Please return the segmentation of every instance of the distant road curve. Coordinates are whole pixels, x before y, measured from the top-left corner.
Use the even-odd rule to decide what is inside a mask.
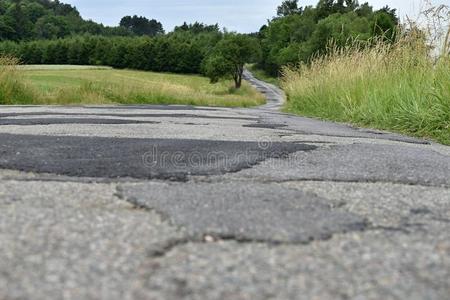
[[[252,73],[246,69],[245,69],[243,74],[243,78],[247,81],[260,92],[264,94],[267,100],[266,104],[260,107],[262,109],[279,111],[285,103],[286,98],[285,93],[279,88],[274,85],[260,80],[254,77]]]

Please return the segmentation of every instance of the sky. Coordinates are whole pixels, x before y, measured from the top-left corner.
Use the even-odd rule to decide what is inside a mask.
[[[255,32],[275,14],[276,8],[283,0],[159,0],[63,0],[60,2],[69,3],[77,7],[83,17],[112,26],[118,25],[121,18],[126,15],[141,15],[151,19],[156,19],[162,23],[166,31],[171,31],[176,25],[180,25],[185,21],[189,23],[197,21],[209,24],[219,23],[220,27],[224,27],[231,31],[235,31],[244,33]],[[397,9],[402,17],[407,15],[413,18],[417,16],[424,0],[360,0],[361,3],[368,2],[377,9],[387,5]],[[299,0],[301,6],[317,4],[318,0]],[[445,4],[450,5],[450,0],[431,0],[436,4]]]

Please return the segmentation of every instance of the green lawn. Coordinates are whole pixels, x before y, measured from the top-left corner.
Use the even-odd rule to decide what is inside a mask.
[[[71,66],[34,66],[21,66],[16,69],[14,74],[21,83],[23,88],[27,89],[26,97],[18,98],[5,104],[180,104],[210,106],[227,106],[232,107],[239,106],[246,107],[260,105],[265,102],[264,97],[246,83],[240,90],[235,90],[231,81],[222,81],[216,84],[210,84],[207,78],[195,75],[184,75],[125,70],[118,70],[105,67]]]

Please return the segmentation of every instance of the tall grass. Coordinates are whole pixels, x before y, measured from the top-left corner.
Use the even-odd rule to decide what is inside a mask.
[[[32,90],[25,84],[21,75],[19,71],[17,70],[18,60],[12,57],[0,57],[0,104],[23,104],[32,101],[34,94]]]
[[[24,79],[37,91],[37,97],[33,100],[34,104],[158,104],[182,104],[208,106],[251,106],[264,104],[264,97],[255,90],[246,84],[239,90],[230,89],[231,81],[223,81],[213,85],[209,83],[209,79],[201,76],[148,72],[140,71],[108,69],[102,70],[72,70],[70,66],[62,66],[58,69],[42,69],[23,70]]]
[[[299,114],[383,129],[394,130],[399,132],[422,137],[432,138],[443,143],[450,144],[450,59],[448,51],[443,51],[439,59],[432,55],[424,32],[413,26],[403,32],[394,44],[379,39],[366,44],[354,43],[345,48],[331,47],[328,55],[314,58],[310,63],[283,69],[284,78],[282,84],[288,96],[287,110]],[[442,49],[448,49],[446,43]]]

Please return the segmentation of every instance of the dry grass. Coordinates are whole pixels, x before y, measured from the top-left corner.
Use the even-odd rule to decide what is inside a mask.
[[[31,89],[25,84],[23,79],[20,73],[16,67],[18,63],[17,59],[10,57],[0,57],[0,104],[13,104],[31,101],[33,97],[33,93]]]
[[[181,104],[211,106],[241,106],[245,107],[259,105],[264,103],[264,97],[248,85],[244,85],[242,89],[237,91],[231,88],[232,82],[224,81],[212,86],[208,79],[200,76],[170,74],[125,70],[118,70],[106,68],[88,68],[77,66],[20,66],[20,70],[11,65],[17,83],[32,95],[22,98],[18,93],[13,98],[11,91],[4,99],[10,99],[2,104],[51,104],[60,105],[83,104]]]
[[[448,52],[443,51],[439,59],[430,55],[430,49],[423,31],[411,28],[393,44],[378,40],[365,45],[357,42],[346,48],[332,48],[328,56],[314,58],[310,64],[303,64],[294,68],[286,68],[282,85],[288,96],[287,110],[295,113],[383,129],[393,130],[417,136],[433,138],[443,143],[450,144],[450,58]],[[442,49],[448,49],[447,43]]]

